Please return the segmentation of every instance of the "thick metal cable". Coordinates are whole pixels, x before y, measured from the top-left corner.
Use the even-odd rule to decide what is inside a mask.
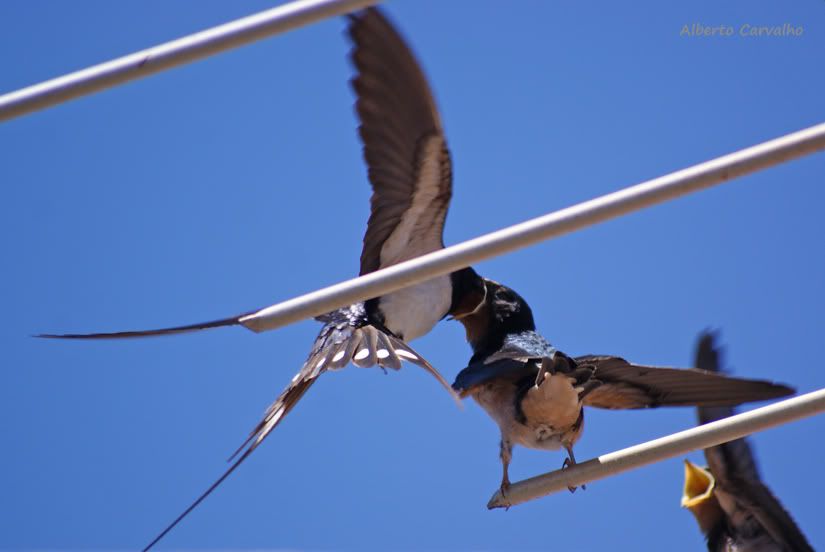
[[[298,0],[128,55],[0,96],[0,121],[6,120],[55,105],[78,97],[90,94],[234,48],[328,18],[340,15],[375,4],[379,0]]]
[[[825,412],[825,388],[809,393],[673,434],[611,453],[559,470],[514,483],[503,497],[498,490],[487,504],[490,509],[512,506],[560,491],[614,475],[696,450],[710,447],[779,425]]]
[[[778,164],[825,149],[825,122],[811,127],[609,194],[428,254],[402,263],[264,308],[241,319],[243,325],[256,332],[270,330],[333,310],[340,307],[388,293],[433,277],[448,273],[490,258],[605,221]]]

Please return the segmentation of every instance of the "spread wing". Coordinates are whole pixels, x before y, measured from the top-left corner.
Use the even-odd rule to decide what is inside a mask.
[[[580,394],[583,404],[608,409],[634,409],[664,406],[729,405],[775,398],[792,394],[794,390],[786,386],[765,381],[735,378],[695,369],[682,369],[633,365],[619,357],[590,355],[570,358],[562,353],[555,353],[556,363],[547,365],[551,369],[567,373],[582,390]],[[458,374],[452,387],[463,397],[475,388],[495,379],[504,379],[517,382],[529,377],[536,378],[542,366],[542,357],[511,357],[484,363],[473,363]],[[563,358],[568,362],[557,362]]]
[[[579,367],[592,369],[592,378],[601,383],[584,398],[584,404],[606,409],[632,409],[665,406],[712,406],[735,405],[753,401],[761,401],[786,396],[794,393],[793,389],[787,386],[766,381],[735,378],[696,369],[683,369],[635,365],[615,356],[587,355],[574,358]]]
[[[425,76],[410,49],[389,21],[377,9],[369,9],[351,17],[349,33],[354,45],[351,57],[358,74],[351,83],[357,95],[356,110],[361,123],[359,129],[370,182],[372,186],[371,211],[364,239],[360,270],[362,275],[404,260],[443,248],[443,227],[451,195],[452,168],[436,105]]]
[[[359,129],[373,192],[369,219],[361,259],[360,274],[365,274],[386,266],[443,248],[443,228],[451,195],[451,164],[438,112],[426,79],[413,54],[389,21],[377,9],[369,9],[351,16],[349,31],[354,47],[351,57],[358,74],[351,83],[357,95],[356,110],[361,122]],[[167,328],[83,334],[42,334],[36,337],[71,339],[116,339],[178,334],[225,326],[243,325],[255,331],[261,331],[253,316],[259,310],[215,321]]]
[[[740,522],[749,524],[752,517],[777,543],[782,543],[788,550],[809,551],[813,549],[791,516],[769,489],[761,480],[751,448],[746,439],[737,439],[705,450],[705,456],[710,470],[716,480],[717,491],[728,495],[733,500],[740,515],[728,513],[732,523]],[[696,367],[712,373],[723,373],[720,348],[715,344],[716,336],[708,331],[700,336],[696,352]],[[734,415],[732,407],[713,406],[697,408],[700,425]]]
[[[254,311],[228,318],[207,322],[165,328],[145,330],[133,330],[103,333],[73,334],[39,334],[35,336],[39,338],[60,339],[116,339],[135,338],[166,335],[173,335],[185,333],[190,333],[202,330],[227,326],[242,325],[242,319],[251,314],[258,311]]]

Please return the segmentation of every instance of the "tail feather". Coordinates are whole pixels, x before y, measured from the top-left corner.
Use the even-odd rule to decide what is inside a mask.
[[[359,329],[361,334],[361,339],[352,358],[352,363],[358,367],[365,368],[378,364],[377,347],[377,330],[372,326],[365,326]]]
[[[450,393],[460,406],[460,399],[436,369],[401,340],[370,325],[355,327],[330,320],[321,330],[305,363],[287,387],[267,409],[264,416],[228,460],[231,464],[227,470],[171,523],[145,548],[144,552],[152,547],[179,523],[218,487],[263,441],[283,420],[320,376],[328,370],[340,369],[350,362],[363,367],[376,365],[396,370],[400,368],[402,360],[406,360],[423,368],[436,378]],[[363,357],[357,358],[364,350]]]
[[[146,552],[152,548],[176,526],[204,500],[242,463],[251,452],[251,450],[247,450],[230,468],[225,471],[223,475],[219,478],[173,521],[168,525],[144,548],[142,552]]]
[[[344,368],[350,363],[361,340],[360,334],[360,330],[356,329],[359,335],[345,341],[343,343],[342,349],[332,357],[328,367],[329,370],[338,370]]]
[[[318,365],[325,370],[336,370],[344,367],[351,362],[355,366],[365,368],[376,366],[386,369],[399,370],[404,360],[418,366],[430,373],[450,394],[457,403],[461,404],[459,397],[450,385],[434,367],[416,351],[402,340],[385,331],[365,322],[359,327],[343,324],[338,320],[329,320],[321,331],[313,348],[313,358],[326,360]],[[333,343],[341,343],[340,348],[327,354],[321,354],[322,351],[330,351]]]
[[[377,332],[378,344],[377,342],[378,349],[376,353],[380,366],[395,370],[400,370],[401,366],[401,361],[397,354],[396,354],[388,335],[381,332]]]
[[[449,383],[444,378],[437,369],[432,366],[429,362],[403,341],[391,335],[386,335],[392,345],[396,356],[422,368],[434,377],[448,392],[459,406],[462,407],[461,398]]]
[[[233,455],[230,460],[235,459],[229,468],[177,517],[158,534],[142,551],[145,552],[151,548],[165,536],[204,500],[233,472],[243,463],[295,405],[314,382],[316,378],[309,377],[304,374],[304,369],[308,367],[308,362],[287,388],[269,408],[266,414],[243,444]]]

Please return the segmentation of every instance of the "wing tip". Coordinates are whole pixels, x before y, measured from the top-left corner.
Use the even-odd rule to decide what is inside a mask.
[[[243,325],[243,321],[249,314],[247,314],[205,322],[164,328],[144,330],[131,330],[112,332],[101,332],[81,334],[70,333],[64,334],[60,334],[42,333],[33,335],[31,337],[47,339],[62,339],[66,340],[75,339],[75,340],[84,339],[90,340],[95,339],[124,339],[174,335],[186,333],[192,333],[203,330],[230,326]]]
[[[108,337],[118,337],[117,334],[96,333],[88,334],[56,334],[43,333],[39,334],[34,334],[30,335],[31,338],[42,339],[68,340],[77,339],[104,339]]]
[[[744,402],[754,402],[775,399],[789,396],[797,393],[797,389],[787,384],[765,380],[751,380],[738,378],[727,376],[728,378],[750,384],[751,389],[745,393],[743,389],[743,394],[748,395],[753,398],[746,398]]]
[[[771,387],[772,398],[779,398],[794,395],[799,391],[796,388],[785,384],[777,383],[770,383]]]

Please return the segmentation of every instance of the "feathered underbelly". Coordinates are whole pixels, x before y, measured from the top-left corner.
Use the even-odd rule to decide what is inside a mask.
[[[515,386],[509,382],[496,382],[482,386],[472,394],[474,398],[497,423],[501,430],[502,436],[514,443],[533,449],[546,450],[555,450],[565,446],[572,446],[578,439],[583,428],[579,418],[581,406],[578,400],[578,393],[571,384],[570,379],[563,375],[547,376],[541,387],[532,387],[521,400],[522,421],[515,408]]]
[[[449,276],[441,276],[381,297],[379,303],[379,308],[384,318],[384,325],[397,336],[407,341],[415,339],[428,333],[438,321],[442,319],[448,312],[452,299],[452,288]]]
[[[549,448],[547,441],[553,441],[553,448],[557,448],[560,444],[565,447],[573,445],[578,439],[582,431],[581,406],[579,399],[579,391],[574,386],[574,381],[564,374],[548,375],[540,386],[531,388],[524,397],[521,404],[522,410],[527,421],[527,425],[532,431],[533,443],[524,445],[533,448]]]

